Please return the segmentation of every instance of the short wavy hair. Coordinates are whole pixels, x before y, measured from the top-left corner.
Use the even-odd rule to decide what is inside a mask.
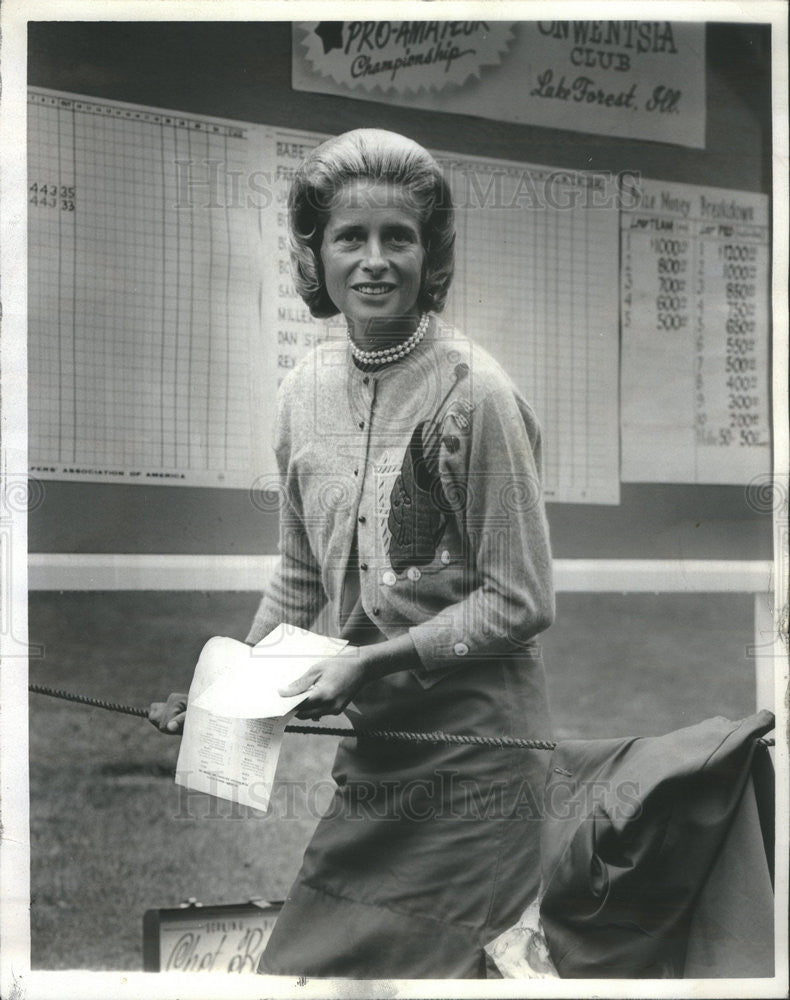
[[[454,270],[455,227],[452,200],[449,187],[435,159],[419,144],[399,134],[379,129],[356,129],[329,139],[314,149],[299,168],[293,180],[288,199],[290,251],[295,287],[315,318],[336,316],[340,311],[327,294],[320,253],[324,231],[335,195],[346,183],[361,179],[400,186],[418,216],[425,260],[417,305],[420,310],[439,312],[443,309]]]

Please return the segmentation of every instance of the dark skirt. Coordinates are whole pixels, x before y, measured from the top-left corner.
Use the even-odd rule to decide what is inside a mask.
[[[260,973],[356,978],[475,978],[484,974],[484,945],[514,923],[538,888],[540,815],[549,752],[535,750],[345,739],[340,742],[332,774],[337,786],[328,811],[319,823],[261,961]],[[535,647],[517,657],[479,662],[457,669],[426,689],[410,671],[392,675],[366,687],[355,701],[360,713],[357,724],[378,728],[551,739],[539,649]]]

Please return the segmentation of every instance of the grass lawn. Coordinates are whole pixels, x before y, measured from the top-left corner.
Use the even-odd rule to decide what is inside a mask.
[[[286,736],[270,815],[241,814],[229,804],[201,796],[186,796],[172,783],[179,740],[161,735],[144,720],[34,694],[30,696],[30,790],[31,802],[33,966],[38,969],[90,968],[136,970],[142,967],[141,921],[145,909],[174,906],[189,896],[211,904],[284,897],[329,790],[328,776],[337,740],[325,737]],[[558,736],[658,734],[717,714],[737,719],[754,711],[754,671],[744,649],[752,640],[752,599],[746,596],[559,595],[557,624],[545,635],[544,651]],[[186,690],[201,646],[212,634],[244,638],[258,600],[255,594],[147,593],[32,593],[30,600],[30,640],[44,645],[44,658],[30,662],[31,681],[144,708],[175,690]]]

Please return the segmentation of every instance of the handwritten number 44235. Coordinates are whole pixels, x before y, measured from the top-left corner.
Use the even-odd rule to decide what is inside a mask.
[[[29,203],[35,207],[58,208],[62,211],[75,212],[75,205],[76,191],[75,186],[70,186],[35,182],[30,185],[29,192]]]

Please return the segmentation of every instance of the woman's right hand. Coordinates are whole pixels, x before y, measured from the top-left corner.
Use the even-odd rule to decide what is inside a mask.
[[[148,717],[150,722],[162,732],[169,735],[178,735],[182,733],[188,698],[187,694],[181,693],[171,693],[166,702],[153,702],[150,707]]]

